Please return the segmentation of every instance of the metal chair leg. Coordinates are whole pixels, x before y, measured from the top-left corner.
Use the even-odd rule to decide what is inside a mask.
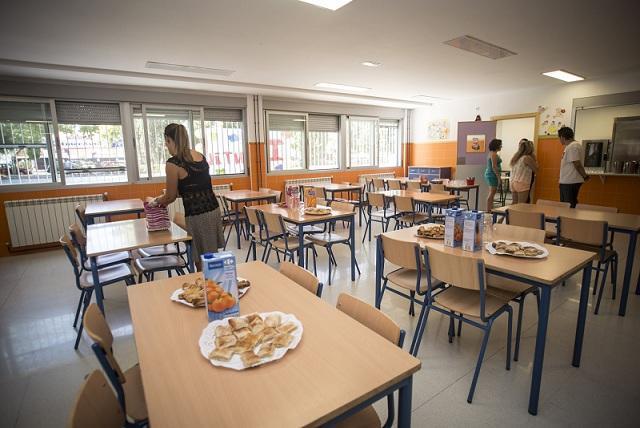
[[[410,349],[410,353],[415,357],[417,355],[422,338],[427,322],[430,308],[425,301],[421,310],[418,321]]]
[[[481,347],[476,366],[472,382],[468,396],[467,401],[468,403],[472,403],[473,397],[475,390],[480,371],[487,345],[490,333],[493,320],[490,320],[485,328],[485,331]]]
[[[73,327],[74,328],[76,328],[79,317],[80,312],[82,305],[83,300],[85,293],[85,289],[81,290],[81,294],[79,298],[77,307],[74,320]]]
[[[616,254],[612,259],[611,264],[612,262],[612,300],[616,300],[616,290],[617,280],[618,262],[618,258]]]
[[[514,361],[518,361],[519,355],[519,349],[521,334],[524,301],[526,296],[524,294],[517,302],[519,307],[518,310],[518,317],[516,331],[516,337],[514,353]]]
[[[506,310],[508,314],[507,338],[506,362],[506,370],[510,370],[511,364],[511,354],[512,332],[512,328],[513,312],[511,306],[508,304]]]
[[[602,264],[601,262],[598,262],[596,270],[596,275],[595,277],[593,290],[592,294],[595,295],[598,289],[598,287],[600,271]]]
[[[79,342],[81,338],[84,326],[83,321],[84,315],[91,301],[91,295],[92,297],[93,288],[85,292],[83,304],[80,323],[77,334],[76,339],[74,346],[74,349],[77,350],[79,345]]]
[[[410,299],[409,315],[414,316],[415,316],[414,301],[415,295],[415,291],[411,290],[413,291],[410,291],[410,295],[411,301]]]
[[[594,314],[598,314],[602,296],[603,295],[603,291],[606,283],[606,279],[608,271],[609,265],[611,263],[606,263],[605,266],[598,295],[597,302],[595,307]]]
[[[455,335],[455,329],[454,322],[455,324],[454,317],[452,316],[450,316],[449,328],[448,333],[448,337],[449,343],[452,343],[453,342],[453,338]]]

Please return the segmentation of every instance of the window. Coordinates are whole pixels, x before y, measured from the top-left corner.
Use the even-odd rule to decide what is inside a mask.
[[[127,177],[123,133],[120,118],[120,109],[119,104],[87,103],[70,102],[56,102],[56,109],[64,175],[66,184],[110,183],[127,181]]]
[[[245,174],[245,163],[242,110],[228,110],[204,109],[204,122],[206,149],[205,152],[210,168],[210,175],[241,174]]]
[[[370,118],[349,118],[349,141],[350,167],[375,166],[376,129],[377,120]]]
[[[379,143],[378,150],[378,166],[383,167],[394,167],[400,165],[400,142],[399,121],[395,120],[381,120],[379,123],[379,135],[378,139]]]
[[[309,131],[308,134],[309,138],[308,149],[308,169],[312,170],[321,169],[339,169],[339,116],[309,115],[308,120]]]
[[[49,103],[18,102],[0,101],[0,185],[50,183],[56,180],[56,160],[53,141],[53,130]]]
[[[305,139],[307,114],[296,114],[268,113],[267,117],[268,133],[267,137],[268,143],[268,165],[270,171],[299,170],[305,168]]]

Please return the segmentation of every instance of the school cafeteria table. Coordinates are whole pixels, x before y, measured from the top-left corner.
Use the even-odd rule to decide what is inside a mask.
[[[423,182],[419,179],[414,179],[407,177],[397,177],[399,178],[395,178],[395,179],[400,181],[401,187],[402,185],[405,190],[408,182],[413,182],[420,183],[420,187],[422,191],[427,191],[429,187],[429,182],[427,181]],[[385,179],[385,184],[388,180],[390,179]]]
[[[425,204],[427,207],[427,211],[430,218],[433,210],[433,205],[448,205],[459,200],[459,196],[455,195],[440,193],[422,192],[406,190],[389,190],[385,191],[375,192],[383,194],[386,199],[393,199],[394,196],[407,197],[411,197],[415,202]]]
[[[263,192],[248,190],[237,190],[233,191],[217,192],[220,194],[228,201],[232,203],[234,214],[234,225],[236,230],[237,242],[237,248],[241,249],[240,234],[240,210],[239,205],[243,203],[259,201],[267,201],[272,200],[276,203],[276,194],[268,192]]]
[[[141,248],[182,242],[186,244],[188,268],[190,272],[195,272],[191,244],[191,238],[185,230],[173,223],[169,230],[149,232],[146,226],[146,219],[136,219],[89,225],[87,228],[86,245],[87,256],[90,260],[96,295],[96,302],[104,314],[102,287],[99,282],[96,261],[97,256],[122,251],[128,251]]]
[[[150,422],[152,427],[292,427],[330,425],[399,389],[397,417],[398,427],[410,427],[412,377],[421,367],[420,361],[262,262],[251,262],[237,265],[237,274],[251,282],[251,288],[240,301],[240,314],[275,311],[294,314],[303,324],[302,341],[281,359],[258,367],[239,371],[214,366],[201,355],[198,344],[201,333],[208,323],[205,308],[195,309],[170,301],[171,294],[185,282],[200,278],[200,273],[131,286],[127,289],[133,328]]]
[[[455,194],[459,196],[461,192],[467,192],[467,201],[469,200],[470,190],[475,189],[475,210],[478,211],[479,188],[479,184],[467,185],[466,181],[451,181],[445,185],[445,189],[450,191]]]
[[[284,221],[291,223],[298,226],[298,265],[305,267],[304,234],[304,227],[317,224],[323,224],[335,220],[343,220],[349,222],[350,249],[351,259],[351,281],[355,281],[355,212],[339,211],[331,208],[331,214],[323,215],[312,215],[304,213],[304,206],[297,209],[292,209],[281,206],[278,204],[269,204],[265,205],[254,206],[254,208],[267,212],[281,215]]]
[[[113,200],[97,202],[92,202],[88,203],[85,209],[85,214],[87,225],[93,224],[96,217],[108,216],[112,215],[136,213],[140,219],[140,214],[144,212],[144,208],[142,200],[138,199],[124,199],[122,200]]]
[[[322,187],[328,195],[331,195],[327,199],[331,200],[335,200],[335,194],[345,192],[354,193],[358,193],[358,199],[359,221],[359,225],[362,226],[363,202],[363,189],[362,185],[358,184],[344,183],[321,183],[316,187]]]
[[[384,235],[400,240],[418,243],[423,249],[430,246],[460,255],[482,257],[484,261],[487,272],[538,287],[540,292],[539,315],[528,411],[533,415],[537,415],[550,305],[551,289],[567,278],[582,270],[583,272],[572,365],[579,368],[587,310],[592,264],[595,253],[570,248],[551,245],[544,245],[550,254],[545,259],[527,259],[498,255],[491,255],[486,249],[473,253],[463,251],[460,247],[454,248],[444,247],[442,241],[420,238],[416,236],[418,226],[389,232]],[[376,307],[380,306],[380,295],[382,270],[381,238],[378,236],[376,254]]]
[[[506,210],[509,209],[532,212],[540,212],[544,213],[546,221],[557,224],[557,219],[561,216],[579,219],[601,221],[607,222],[609,229],[616,233],[625,234],[629,235],[629,241],[627,250],[625,271],[622,290],[620,298],[619,315],[625,316],[631,282],[631,279],[638,235],[640,231],[640,215],[594,211],[585,209],[567,208],[544,205],[530,204],[515,204],[504,207],[497,208],[493,210],[494,223],[497,215],[506,215]],[[640,295],[640,278],[635,293]]]

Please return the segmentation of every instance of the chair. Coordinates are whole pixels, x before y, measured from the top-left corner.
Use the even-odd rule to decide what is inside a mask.
[[[315,245],[326,248],[329,257],[328,276],[328,284],[331,285],[331,277],[332,265],[337,266],[337,261],[332,249],[333,245],[338,244],[343,244],[350,246],[351,242],[349,236],[344,236],[331,232],[331,227],[327,230],[329,231],[322,234],[317,234],[309,235],[307,239]],[[331,208],[339,211],[354,212],[355,210],[355,206],[347,202],[333,201],[331,203]],[[355,265],[360,275],[360,270],[357,261],[356,261]],[[355,227],[354,223],[351,227]]]
[[[425,301],[418,321],[418,325],[411,348],[413,356],[417,354],[422,336],[426,327],[429,311],[434,310],[450,317],[449,334],[450,344],[454,335],[454,318],[484,330],[484,335],[467,401],[472,402],[479,374],[493,323],[499,316],[506,312],[508,316],[507,349],[506,356],[506,369],[510,371],[511,355],[512,309],[509,303],[509,299],[497,297],[487,293],[486,286],[486,276],[484,263],[481,258],[460,255],[450,252],[445,249],[442,250],[429,246],[424,256],[426,269],[427,288]],[[434,294],[432,277],[437,281],[448,284],[450,286]]]
[[[345,293],[341,293],[336,304],[336,308],[397,346],[402,348],[404,342],[405,332],[392,319],[382,312],[363,301],[355,297]],[[381,426],[380,420],[373,406],[369,406],[354,414],[337,424],[338,427],[364,427]],[[393,392],[392,394],[387,395],[387,419],[383,426],[388,427],[392,426],[395,416]]]
[[[429,193],[449,195],[451,193],[445,189],[445,183],[430,183]],[[431,216],[434,221],[440,221],[444,222],[444,214],[441,209],[446,205],[442,204],[435,204],[435,206],[438,210],[438,212],[432,212]],[[450,203],[447,203],[446,208],[450,207]]]
[[[134,262],[134,267],[138,274],[138,283],[141,283],[143,277],[148,281],[153,281],[155,277],[155,273],[158,272],[166,271],[169,278],[173,277],[171,272],[175,271],[179,275],[185,275],[184,269],[187,268],[187,264],[181,256],[173,255],[166,255],[164,256],[157,256],[136,258]]]
[[[450,192],[445,189],[445,184],[441,183],[432,183],[431,182],[429,191],[430,193],[443,194],[449,194]]]
[[[327,199],[326,192],[324,187],[320,187],[317,186],[313,187],[313,188],[315,192],[316,198],[325,199]],[[332,196],[333,198],[333,194],[332,192]]]
[[[72,242],[80,254],[81,264],[85,270],[91,270],[90,262],[86,254],[86,237],[82,229],[75,223],[69,226],[69,233]],[[106,267],[122,263],[128,265],[131,261],[131,254],[127,251],[113,253],[99,256],[96,257],[96,263],[98,268]]]
[[[307,270],[295,264],[288,261],[282,261],[280,265],[279,271],[284,275],[293,281],[318,297],[322,297],[323,284],[319,281],[317,277]]]
[[[92,270],[86,270],[79,261],[77,253],[69,237],[65,235],[60,238],[59,242],[63,248],[66,255],[72,266],[75,278],[75,283],[76,287],[81,293],[77,306],[73,327],[76,328],[80,314],[84,315],[90,303],[94,288]],[[115,265],[102,268],[98,270],[98,277],[101,285],[104,286],[123,281],[128,285],[135,284],[134,276],[129,265],[120,263]],[[83,326],[82,317],[74,345],[74,349],[78,349],[80,339],[82,334]]]
[[[609,234],[608,223],[603,221],[584,220],[560,216],[558,219],[558,240],[561,245],[569,247],[597,253],[597,265],[595,269],[597,273],[594,283],[594,296],[598,285],[598,278],[601,271],[602,273],[602,279],[599,290],[596,305],[594,310],[594,314],[598,314],[604,288],[609,267],[611,264],[612,299],[615,300],[618,262],[618,256],[617,252],[608,246],[608,236]]]
[[[545,217],[544,213],[540,212],[529,212],[512,209],[506,209],[506,218],[507,224],[523,227],[537,229],[545,230]]]
[[[579,203],[576,205],[576,209],[582,209],[587,210],[604,212],[611,213],[618,213],[619,211],[617,207],[613,207],[596,205],[584,204]],[[610,231],[609,240],[608,245],[610,249],[613,249],[613,243],[615,235],[614,231]],[[597,271],[596,278],[599,273]]]
[[[406,182],[406,190],[422,192],[422,187],[420,182],[418,181],[411,181],[411,180]]]
[[[562,208],[570,208],[570,203],[566,202],[562,202],[542,199],[538,199],[536,202],[536,205],[546,206],[550,206]],[[557,226],[553,224],[546,224],[545,227],[546,235],[547,239],[551,241],[556,239],[557,235]]]
[[[279,203],[281,200],[282,191],[275,190],[268,188],[259,188],[259,192],[271,193],[275,195],[276,196],[275,201],[275,203]]]
[[[266,248],[265,244],[266,240],[264,233],[264,227],[256,210],[258,209],[245,206],[244,208],[246,217],[248,222],[248,229],[250,245],[246,256],[245,263],[249,260],[250,255],[253,255],[253,260],[257,260],[257,246],[259,245]],[[265,253],[263,252],[261,260],[263,260]]]
[[[368,240],[371,241],[372,227],[372,222],[377,222],[381,224],[383,233],[387,231],[390,220],[395,218],[395,210],[389,208],[387,200],[382,193],[375,193],[369,192],[367,195],[368,202],[367,211],[368,216],[365,218],[366,222],[362,241],[363,243],[367,235],[367,230],[369,231]]]
[[[396,221],[395,229],[400,229],[406,227],[410,227],[419,224],[429,222],[429,215],[427,214],[417,212],[413,198],[406,196],[394,196],[394,208],[395,210],[394,217]]]
[[[74,404],[68,425],[71,428],[87,428],[91,427],[100,428],[120,428],[125,426],[126,420],[112,389],[108,384],[107,380],[99,370],[95,370],[87,376],[79,392]]]
[[[386,190],[385,182],[384,179],[380,178],[373,178],[372,180],[373,186],[373,190],[376,191],[382,191]]]
[[[488,273],[486,276],[487,293],[499,298],[512,300],[518,303],[518,317],[516,331],[516,337],[514,353],[514,361],[518,361],[524,302],[527,295],[531,293],[535,294],[537,302],[539,302],[538,288],[534,286],[500,276]],[[545,234],[543,229],[539,228],[523,227],[510,224],[495,224],[494,227],[493,239],[500,239],[530,242],[539,244],[543,244],[545,239]],[[458,335],[460,335],[460,323]]]
[[[151,247],[141,248],[137,250],[138,254],[142,257],[171,256],[177,255],[183,258],[187,251],[186,244],[182,241],[177,243],[160,245]],[[176,211],[173,218],[173,222],[184,230],[188,231],[184,214]]]
[[[229,227],[225,240],[224,248],[225,250],[234,227],[240,228],[240,230],[245,237],[245,240],[249,238],[244,226],[246,222],[243,211],[238,213],[238,217],[236,220],[236,213],[231,209],[227,200],[221,195],[215,194],[219,206],[221,211],[221,217],[223,225],[223,231]]]
[[[96,304],[90,304],[84,316],[84,322],[88,334],[94,342],[92,348],[103,370],[107,375],[116,393],[122,411],[137,424],[142,424],[148,420],[148,415],[139,365],[137,364],[123,372],[114,356],[112,348],[113,342],[113,335],[102,313]]]
[[[396,179],[389,179],[388,178],[387,183],[388,190],[401,190],[401,184],[400,180]]]
[[[278,262],[280,262],[279,253],[282,252],[285,261],[288,255],[290,261],[294,262],[296,253],[299,247],[298,237],[291,235],[285,226],[281,215],[263,211],[259,211],[266,234],[266,246],[263,261],[267,264],[272,249],[275,249]],[[306,267],[308,268],[309,261],[308,250],[311,249],[313,254],[314,274],[317,274],[316,263],[317,252],[313,243],[304,237],[303,243],[306,253]]]
[[[87,224],[86,223],[85,208],[86,207],[79,204],[77,204],[75,208],[75,212],[76,216],[80,222],[84,230],[86,231]]]

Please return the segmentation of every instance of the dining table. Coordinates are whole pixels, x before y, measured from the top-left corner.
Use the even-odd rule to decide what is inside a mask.
[[[411,197],[416,203],[424,205],[429,216],[431,219],[433,212],[433,206],[444,205],[448,206],[453,203],[457,204],[460,196],[446,193],[423,192],[408,190],[387,190],[376,192],[384,195],[385,198],[391,200],[396,196],[403,197]]]
[[[363,199],[364,198],[363,191],[363,185],[356,183],[322,183],[316,187],[323,187],[327,196],[327,200],[331,201],[336,200],[335,195],[341,193],[347,192],[349,196],[348,200],[352,200],[357,201],[357,208],[359,212],[359,225],[362,225],[363,206],[364,208]],[[357,199],[352,199],[350,195],[355,193],[357,195]]]
[[[565,217],[577,219],[607,222],[609,230],[616,234],[628,235],[629,240],[627,250],[624,275],[618,314],[625,317],[631,283],[633,267],[640,228],[640,215],[633,214],[598,211],[586,209],[568,208],[549,205],[519,203],[493,209],[493,216],[495,223],[497,216],[506,216],[508,209],[529,212],[534,212],[543,213],[545,217],[545,221],[557,225],[558,217]],[[640,295],[640,277],[635,290],[635,295]]]
[[[170,300],[170,296],[186,282],[192,282],[203,276],[199,273],[130,286],[127,290],[133,330],[150,424],[153,428],[172,427],[278,427],[333,426],[351,415],[397,391],[397,427],[411,426],[412,375],[421,369],[421,361],[262,262],[257,261],[237,265],[237,274],[250,282],[249,289],[239,302],[240,315],[278,311],[296,316],[303,328],[301,341],[281,358],[249,369],[239,370],[215,366],[202,354],[198,344],[203,330],[208,324],[205,308],[193,308]]]
[[[465,192],[467,195],[467,204],[469,199],[471,190],[474,190],[475,196],[475,201],[474,208],[477,212],[478,208],[479,194],[479,184],[475,182],[472,184],[467,183],[466,180],[453,180],[445,184],[445,190],[448,190],[455,194],[459,196],[461,192]]]
[[[175,244],[183,241],[186,245],[187,265],[189,272],[195,272],[192,254],[191,236],[184,229],[172,222],[168,230],[154,231],[148,231],[145,219],[128,220],[88,225],[86,235],[86,252],[90,262],[97,304],[104,314],[103,302],[104,298],[102,287],[100,283],[96,260],[98,256],[123,251],[129,251],[141,248],[163,245]]]
[[[287,207],[282,204],[266,204],[252,207],[265,212],[281,215],[284,221],[293,224],[298,228],[297,232],[298,244],[298,265],[304,267],[305,265],[305,251],[304,240],[305,226],[312,226],[318,224],[326,224],[334,221],[341,220],[349,222],[349,241],[351,265],[351,281],[355,281],[355,211],[344,211],[338,210],[328,207],[318,207],[330,209],[330,212],[321,215],[305,213],[304,203],[296,208]]]
[[[249,190],[233,190],[229,191],[220,191],[218,192],[224,199],[232,204],[233,221],[236,232],[237,244],[237,248],[241,249],[240,230],[240,222],[242,221],[240,213],[240,205],[258,201],[267,201],[272,200],[273,202],[277,202],[277,194],[270,192],[265,192]]]
[[[90,202],[86,205],[85,212],[85,216],[87,225],[94,224],[96,217],[108,217],[112,215],[129,214],[137,214],[138,218],[140,218],[140,214],[144,212],[144,207],[142,199],[122,199],[120,200],[113,200]]]
[[[417,237],[418,226],[383,233],[384,235],[401,241],[418,243],[422,251],[427,251],[431,247],[461,256],[476,257],[483,260],[486,272],[534,286],[538,288],[540,299],[532,375],[528,409],[529,413],[536,416],[538,408],[551,299],[551,290],[568,278],[582,270],[579,307],[574,342],[572,364],[575,368],[580,366],[589,295],[592,261],[597,257],[595,253],[571,248],[552,245],[543,245],[548,251],[548,257],[532,259],[493,254],[484,249],[474,252],[465,251],[460,247],[445,247],[442,240]],[[376,244],[376,307],[380,307],[383,266],[382,238],[378,236]],[[508,236],[492,236],[491,239],[508,239]]]

